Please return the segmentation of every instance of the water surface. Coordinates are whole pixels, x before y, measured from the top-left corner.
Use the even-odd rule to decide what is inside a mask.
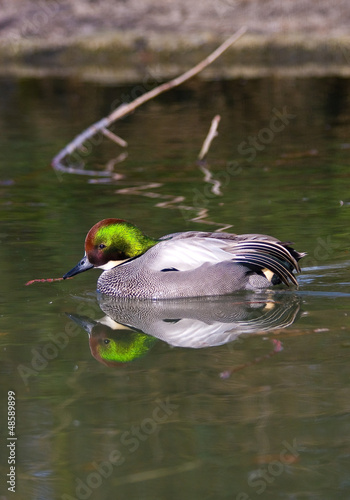
[[[101,175],[122,150],[107,140],[79,154],[93,175],[65,174],[51,170],[50,159],[81,130],[111,111],[111,106],[134,96],[139,87],[103,87],[72,80],[0,80],[0,125],[1,259],[2,263],[0,351],[1,355],[2,479],[8,474],[6,414],[8,390],[16,392],[16,498],[43,499],[171,498],[212,499],[343,499],[350,495],[349,471],[349,313],[350,283],[348,242],[350,141],[350,82],[345,79],[271,79],[204,82],[198,79],[153,101],[118,123],[113,129],[129,143],[127,158],[114,166],[115,177]],[[112,329],[98,322],[112,309],[100,303],[94,291],[98,274],[95,270],[64,282],[24,285],[30,279],[60,277],[82,257],[85,234],[94,223],[109,216],[131,220],[153,236],[189,229],[214,230],[231,225],[229,232],[264,232],[294,243],[296,248],[309,254],[303,260],[299,289],[176,304],[169,310],[122,305],[113,308],[114,318],[136,330]],[[195,160],[215,114],[221,114],[219,133],[208,154],[209,181]],[[94,344],[109,337],[120,347],[120,359],[109,362],[95,355]],[[2,481],[2,496],[11,497]]]

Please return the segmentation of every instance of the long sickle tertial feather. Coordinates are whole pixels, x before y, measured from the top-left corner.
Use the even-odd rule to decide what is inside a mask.
[[[247,250],[255,253],[268,255],[273,256],[277,258],[290,264],[292,268],[299,272],[300,272],[300,268],[298,262],[290,252],[289,250],[279,243],[270,241],[266,242],[259,240],[253,241],[236,243],[233,248],[228,246],[227,250],[232,248],[234,255],[242,254],[244,255]]]
[[[235,263],[246,264],[257,266],[261,268],[266,268],[279,277],[283,283],[285,283],[288,287],[290,280],[294,285],[298,286],[298,282],[292,272],[290,271],[277,261],[270,257],[266,255],[250,254],[245,254],[244,256],[234,257],[233,260]]]

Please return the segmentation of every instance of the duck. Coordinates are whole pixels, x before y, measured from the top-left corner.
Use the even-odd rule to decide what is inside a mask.
[[[191,297],[206,297],[231,294],[240,290],[259,291],[280,284],[299,286],[294,272],[301,273],[298,261],[307,254],[295,251],[290,242],[282,242],[271,236],[260,234],[237,234],[222,232],[189,231],[173,233],[157,238],[147,236],[135,225],[125,220],[116,218],[107,218],[98,222],[89,230],[85,239],[85,254],[78,264],[64,275],[63,280],[93,268],[103,270],[97,281],[97,293],[120,298],[156,299],[175,299]]]

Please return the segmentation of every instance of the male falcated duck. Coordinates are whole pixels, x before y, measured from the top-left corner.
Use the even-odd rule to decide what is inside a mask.
[[[194,231],[175,233],[156,239],[147,236],[133,224],[120,219],[109,218],[99,222],[90,229],[85,240],[85,256],[76,266],[63,276],[64,279],[94,267],[104,270],[97,282],[98,292],[117,297],[153,299],[164,299],[221,295],[229,294],[238,290],[259,290],[281,283],[299,285],[292,271],[300,272],[298,261],[306,254],[298,252],[285,243],[267,235],[251,234],[240,235],[225,233],[214,233]]]

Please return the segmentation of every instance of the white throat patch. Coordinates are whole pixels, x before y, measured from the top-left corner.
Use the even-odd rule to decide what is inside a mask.
[[[126,259],[124,260],[112,261],[112,260],[101,266],[96,266],[97,269],[101,269],[105,271],[113,268],[129,260],[130,259]]]

